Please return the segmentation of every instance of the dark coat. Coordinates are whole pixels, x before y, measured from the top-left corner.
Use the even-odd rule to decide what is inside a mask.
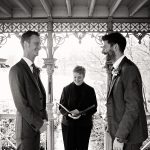
[[[10,69],[9,76],[10,85],[15,105],[17,109],[16,120],[16,139],[32,138],[33,137],[39,133],[39,130],[43,124],[43,119],[47,119],[46,106],[46,96],[45,91],[40,79],[39,80],[39,86],[37,83],[29,67],[26,62],[22,59]]]
[[[125,57],[124,57],[118,68],[118,76],[114,77],[109,88],[107,98],[107,108],[108,124],[110,135],[113,137],[111,138],[118,137],[126,140],[130,143],[139,143],[143,141],[148,137],[147,126],[146,117],[143,103],[142,86],[142,81],[141,76],[139,70],[135,64],[131,61]]]
[[[97,104],[96,97],[94,89],[85,83],[84,83],[80,86],[76,86],[72,81],[72,83],[65,87],[64,88],[61,96],[60,103],[61,104],[66,107],[69,111],[71,111],[75,109],[77,109],[80,111],[81,111],[93,105],[95,105],[95,107],[88,111],[78,119],[75,120],[69,117],[68,118],[68,113],[62,108],[61,107],[59,108],[61,113],[63,116],[62,123],[65,125],[70,125],[75,124],[79,126],[92,126],[92,116],[97,110]]]

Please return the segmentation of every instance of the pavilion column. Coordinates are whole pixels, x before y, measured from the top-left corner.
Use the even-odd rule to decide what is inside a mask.
[[[47,98],[47,104],[48,118],[47,135],[47,150],[54,150],[54,125],[53,108],[53,79],[54,65],[53,50],[52,52],[53,44],[53,40],[52,36],[53,28],[51,17],[49,20],[48,18],[48,29],[47,46],[47,57],[44,61],[45,64],[47,68],[48,80]]]
[[[109,56],[107,54],[106,59],[105,66],[107,74],[107,94],[109,89],[109,88],[112,76],[111,73],[112,62]],[[112,148],[112,142],[109,136],[108,135],[107,131],[104,131],[104,150],[108,150]],[[105,119],[106,123],[108,123],[107,120],[107,114],[106,116],[106,121]]]

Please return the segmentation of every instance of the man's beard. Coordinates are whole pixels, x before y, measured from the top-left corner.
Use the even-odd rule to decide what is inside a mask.
[[[110,49],[107,54],[110,60],[115,61],[116,60],[116,56],[115,52],[111,49]]]

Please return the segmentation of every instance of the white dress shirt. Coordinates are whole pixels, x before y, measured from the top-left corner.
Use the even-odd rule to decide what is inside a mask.
[[[121,56],[113,65],[114,69],[117,69],[121,62],[125,56],[126,55]]]
[[[33,73],[33,67],[32,66],[33,62],[27,58],[25,57],[23,57],[24,60],[27,64]]]

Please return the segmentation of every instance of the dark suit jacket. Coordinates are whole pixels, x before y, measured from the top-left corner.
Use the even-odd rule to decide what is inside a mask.
[[[69,117],[68,118],[68,113],[62,108],[61,107],[59,108],[61,113],[63,116],[62,123],[65,125],[71,125],[75,124],[79,126],[92,126],[92,116],[97,110],[97,104],[96,97],[94,89],[85,83],[83,83],[80,87],[75,85],[73,82],[72,83],[65,87],[64,88],[61,96],[60,103],[64,106],[69,110],[71,111],[72,110],[77,109],[80,111],[81,111],[93,105],[94,103],[95,107],[88,111],[78,119],[75,120]]]
[[[40,88],[38,85],[29,67],[23,59],[22,58],[19,62],[10,69],[9,76],[10,85],[15,105],[17,109],[16,120],[16,139],[30,138],[35,136],[39,131],[39,130],[43,124],[43,119],[47,119],[46,106],[46,96],[44,88],[40,79]]]
[[[112,138],[117,137],[127,140],[130,143],[139,143],[143,141],[148,137],[147,126],[146,117],[144,108],[143,104],[142,87],[142,81],[140,73],[136,65],[128,59],[125,56],[122,61],[118,68],[118,75],[113,79],[111,83],[110,88],[108,91],[107,100],[107,107],[108,125],[110,133],[112,137]]]

